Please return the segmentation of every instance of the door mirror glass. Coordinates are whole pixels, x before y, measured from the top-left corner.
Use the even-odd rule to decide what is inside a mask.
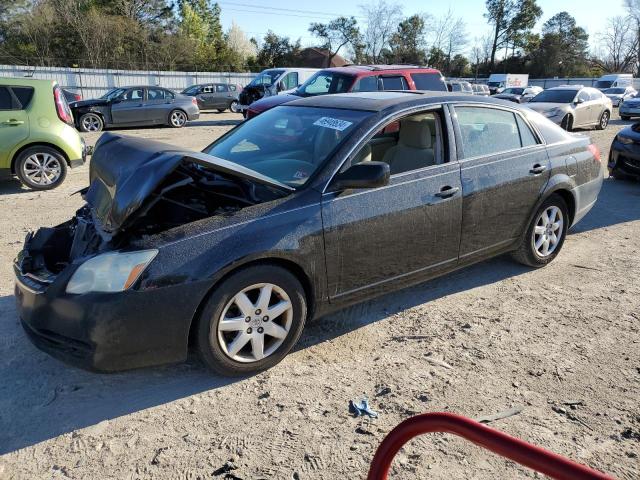
[[[343,172],[338,174],[335,178],[333,184],[334,188],[338,190],[370,188],[375,188],[388,185],[390,176],[390,169],[388,164],[383,162],[375,162],[371,161],[353,165]]]
[[[582,98],[577,98],[574,103],[577,104],[581,104],[585,102],[586,101]]]

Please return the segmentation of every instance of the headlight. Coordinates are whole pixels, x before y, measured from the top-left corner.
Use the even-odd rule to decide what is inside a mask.
[[[616,138],[619,142],[627,145],[632,144],[635,142],[630,138],[618,135],[617,134]]]
[[[101,254],[86,261],[76,270],[67,285],[66,293],[79,294],[90,292],[119,292],[130,288],[157,254],[157,249],[130,252],[113,252]]]

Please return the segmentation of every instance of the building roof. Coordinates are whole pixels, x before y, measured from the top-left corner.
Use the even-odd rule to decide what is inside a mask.
[[[335,55],[331,60],[330,65],[327,65],[327,61],[330,54],[327,49],[311,47],[301,50],[299,54],[298,53],[299,62],[306,67],[316,68],[337,67],[347,65],[348,63],[341,55]]]

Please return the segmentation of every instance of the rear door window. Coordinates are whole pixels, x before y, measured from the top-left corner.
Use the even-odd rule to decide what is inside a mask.
[[[163,100],[165,96],[164,90],[160,89],[155,89],[152,88],[148,89],[148,99],[149,101],[158,100]]]
[[[11,89],[18,100],[20,104],[20,108],[24,110],[28,107],[30,103],[34,93],[34,89],[30,87],[11,87]]]
[[[515,114],[506,110],[482,107],[455,107],[456,116],[460,128],[464,158],[469,158],[488,155],[517,149],[522,147],[522,143]]]
[[[377,91],[378,87],[377,76],[366,76],[368,77],[363,77],[358,80],[351,91],[355,92],[364,92]]]
[[[7,87],[0,87],[0,110],[14,110],[14,104],[12,96]]]
[[[405,78],[402,76],[380,76],[380,90],[408,90],[409,88]]]
[[[425,90],[442,91],[446,91],[447,89],[442,77],[438,74],[434,73],[412,73],[411,78],[414,82],[417,90]]]
[[[216,92],[227,92],[228,90],[226,85],[220,84],[218,85],[216,85]]]

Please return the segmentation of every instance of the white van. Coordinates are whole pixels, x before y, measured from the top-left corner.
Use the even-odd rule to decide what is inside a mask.
[[[255,101],[261,98],[288,92],[293,90],[303,83],[314,74],[320,70],[315,68],[270,68],[262,71],[243,89],[239,96],[239,109],[244,112],[249,105]]]
[[[615,87],[622,87],[633,86],[633,78],[632,74],[625,74],[618,73],[614,74],[610,74],[604,75],[597,80],[594,87],[600,90]]]

